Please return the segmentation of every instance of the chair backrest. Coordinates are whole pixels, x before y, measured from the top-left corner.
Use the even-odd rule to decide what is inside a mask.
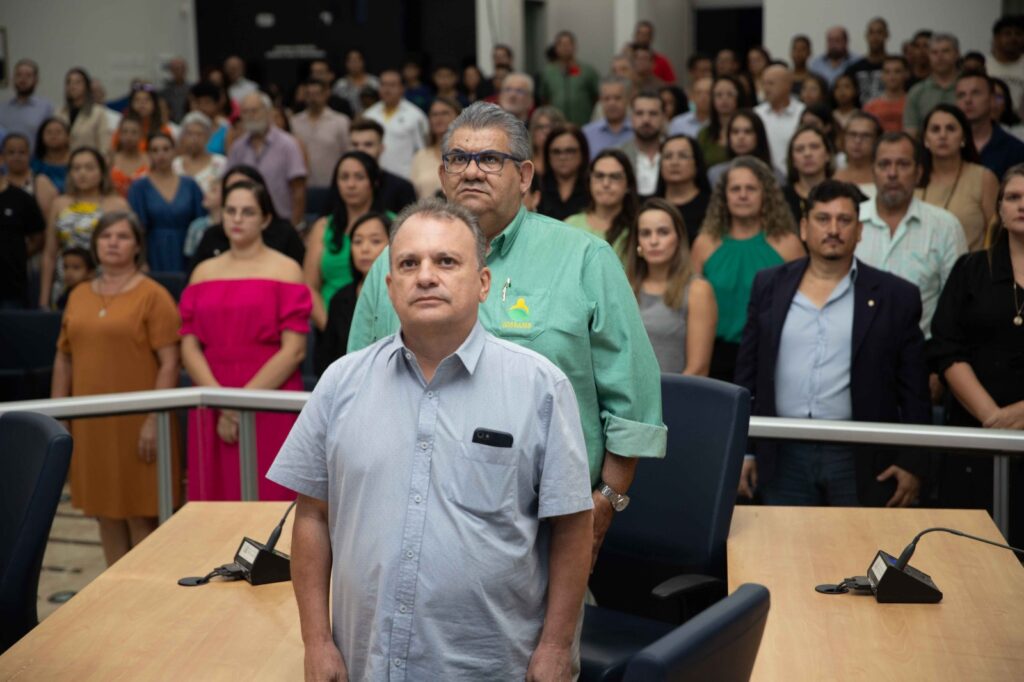
[[[714,680],[718,682],[746,682],[750,677],[756,658],[770,606],[770,592],[762,585],[748,583],[740,586],[734,593],[719,601],[660,639],[641,650],[629,661],[623,682],[682,682]]]
[[[37,310],[0,310],[0,401],[25,400],[49,397],[52,369],[61,323],[61,313]]]
[[[616,516],[605,539],[602,552],[646,562],[657,563],[674,572],[700,573],[725,578],[725,545],[731,521],[749,426],[750,397],[747,389],[709,378],[662,374],[663,419],[668,429],[667,455],[663,460],[642,460],[638,465],[635,478],[629,490],[631,502],[627,510]]]
[[[48,416],[25,412],[11,412],[0,415],[0,654],[37,624],[36,602],[40,569],[49,533],[67,474],[72,450],[72,439],[60,424]]]

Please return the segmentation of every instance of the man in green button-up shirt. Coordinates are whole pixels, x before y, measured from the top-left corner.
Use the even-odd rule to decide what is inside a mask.
[[[570,378],[579,404],[594,491],[596,555],[613,515],[612,500],[629,490],[638,457],[664,457],[667,431],[662,421],[659,368],[638,312],[637,302],[617,256],[607,243],[586,232],[525,210],[521,198],[529,188],[534,171],[526,128],[519,120],[492,104],[476,103],[467,108],[451,125],[442,143],[443,163],[439,171],[446,198],[472,210],[491,244],[487,260],[493,282],[491,294],[480,308],[480,321],[491,334],[523,345],[547,357]],[[386,253],[377,260],[364,282],[349,337],[350,353],[395,332],[400,325],[388,298],[385,283],[388,260]],[[496,400],[517,400],[516,377],[509,376],[495,391]]]

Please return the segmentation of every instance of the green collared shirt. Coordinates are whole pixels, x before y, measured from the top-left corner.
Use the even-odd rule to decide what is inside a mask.
[[[662,421],[659,367],[639,314],[637,303],[619,259],[607,243],[579,229],[522,209],[504,231],[491,241],[487,262],[492,274],[491,293],[480,307],[480,322],[492,334],[532,349],[548,358],[568,376],[576,393],[587,449],[592,484],[598,482],[606,450],[623,456],[660,458],[665,455],[667,430]],[[385,278],[390,260],[386,250],[368,273],[359,298],[349,337],[349,353],[396,332],[400,324],[386,292]],[[506,377],[507,384],[497,388],[498,399],[516,399],[515,377]]]

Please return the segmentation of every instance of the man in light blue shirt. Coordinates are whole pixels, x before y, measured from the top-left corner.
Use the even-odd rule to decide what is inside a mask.
[[[29,140],[30,154],[34,147],[37,131],[42,122],[53,115],[53,108],[50,102],[34,95],[38,80],[38,66],[33,60],[23,59],[14,64],[13,79],[16,96],[5,103],[0,104],[0,128],[24,135]]]
[[[710,122],[712,78],[702,78],[693,83],[691,102],[693,110],[678,115],[672,118],[669,126],[668,135],[673,136],[682,134],[696,139],[700,131]]]
[[[848,49],[848,34],[845,28],[840,26],[835,26],[828,29],[826,33],[826,53],[813,58],[808,65],[809,70],[825,79],[830,88],[836,79],[846,71],[848,67],[859,60],[861,56],[850,53]]]
[[[473,215],[463,208],[428,199],[407,208],[396,220],[390,236],[388,292],[401,326],[399,332],[338,360],[324,374],[267,476],[299,493],[293,539],[292,574],[304,640],[306,679],[336,679],[346,672],[352,680],[567,679],[575,672],[578,630],[593,541],[593,508],[585,442],[573,388],[565,374],[538,353],[490,335],[477,321],[479,304],[487,298],[492,278],[485,264],[486,240]]]
[[[588,123],[582,129],[588,143],[591,160],[605,149],[617,147],[632,139],[634,130],[627,117],[630,85],[627,80],[616,77],[606,77],[601,82],[599,90],[599,99],[603,115],[602,119]]]
[[[760,272],[754,282],[748,318],[737,363],[736,382],[752,391],[753,415],[836,420],[926,422],[930,416],[923,338],[917,324],[921,309],[918,291],[909,283],[858,262],[853,255],[863,227],[858,219],[859,191],[852,185],[828,179],[813,188],[800,229],[810,257]],[[744,462],[739,493],[752,498],[756,488],[765,503],[792,505],[869,505],[908,506],[916,501],[927,459],[920,454],[875,450],[860,453],[850,445],[802,441],[757,443],[755,457]]]

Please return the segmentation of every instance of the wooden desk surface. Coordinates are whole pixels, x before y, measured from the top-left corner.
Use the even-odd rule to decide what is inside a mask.
[[[1024,569],[1011,552],[940,532],[927,535],[920,542],[909,564],[930,575],[944,595],[940,604],[878,604],[872,596],[818,594],[814,589],[817,584],[837,582],[848,576],[863,575],[879,548],[897,557],[918,531],[935,526],[949,527],[1000,542],[1006,542],[984,511],[913,509],[807,508],[739,506],[735,510],[728,544],[729,592],[745,581],[763,584],[771,591],[771,607],[752,680],[972,680],[1024,680]]]
[[[180,577],[205,574],[217,566],[231,562],[243,535],[264,542],[286,509],[287,503],[200,502],[187,504],[164,525],[0,657],[0,680],[177,680],[302,679],[303,655],[296,604],[290,582],[254,587],[243,581],[190,587],[176,585]],[[288,553],[291,537],[291,517],[277,546]]]

